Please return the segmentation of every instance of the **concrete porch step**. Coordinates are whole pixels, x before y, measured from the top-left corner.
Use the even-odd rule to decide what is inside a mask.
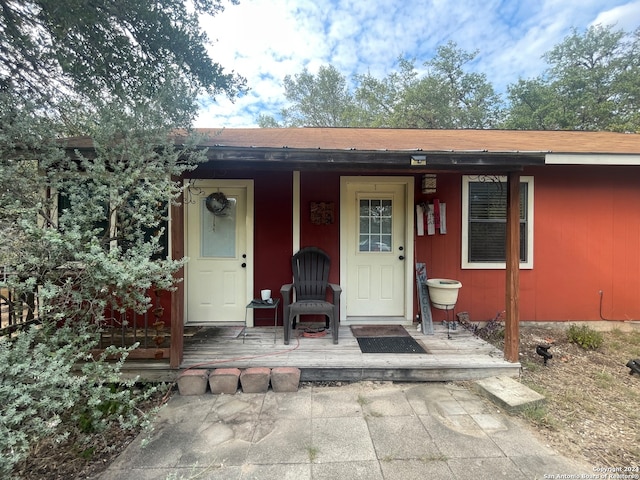
[[[545,397],[512,378],[503,376],[496,376],[478,380],[474,384],[474,388],[481,394],[485,396],[502,408],[511,412],[518,411],[530,407],[534,407],[545,403]]]

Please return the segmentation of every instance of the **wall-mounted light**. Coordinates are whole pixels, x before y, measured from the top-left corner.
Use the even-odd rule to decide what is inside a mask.
[[[422,177],[422,194],[436,194],[436,181],[437,179],[436,174],[424,174]]]
[[[426,164],[426,155],[412,155],[411,158],[411,165],[414,166],[425,166]]]

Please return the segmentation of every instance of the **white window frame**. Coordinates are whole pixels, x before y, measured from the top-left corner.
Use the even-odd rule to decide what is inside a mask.
[[[462,180],[462,224],[461,235],[462,235],[461,244],[462,255],[461,269],[506,269],[506,262],[469,262],[468,259],[469,201],[469,183],[481,181],[481,179],[486,179],[486,176],[470,175],[463,175]],[[527,183],[527,223],[526,227],[527,241],[527,262],[520,262],[520,269],[533,269],[534,235],[534,176],[520,176],[520,183]],[[482,181],[492,181],[497,180],[505,183],[505,190],[506,188],[507,176],[500,176],[496,178]]]

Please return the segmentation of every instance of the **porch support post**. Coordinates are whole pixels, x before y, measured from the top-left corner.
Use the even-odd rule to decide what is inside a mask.
[[[183,359],[184,327],[184,266],[174,273],[174,274],[176,289],[171,292],[171,328],[170,361],[170,368],[178,369]],[[171,259],[181,259],[185,257],[184,238],[184,198],[182,197],[179,205],[171,204],[170,236],[171,240]],[[182,182],[182,178],[178,181]]]
[[[519,172],[509,172],[507,186],[507,212],[506,235],[506,297],[505,302],[506,308],[505,331],[505,359],[510,362],[519,362],[519,283],[520,241],[520,176]]]

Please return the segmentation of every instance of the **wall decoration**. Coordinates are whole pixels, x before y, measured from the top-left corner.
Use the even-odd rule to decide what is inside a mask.
[[[333,224],[335,220],[334,213],[334,202],[310,202],[310,219],[312,224],[317,225],[324,225]]]
[[[416,204],[416,213],[417,217],[416,224],[416,228],[417,236],[423,236],[426,230],[427,235],[435,235],[437,229],[440,234],[447,234],[446,217],[446,203],[441,203],[438,199],[434,199],[432,202]]]
[[[206,197],[206,208],[215,215],[220,216],[226,215],[225,210],[229,207],[230,203],[224,193],[220,192],[215,192]]]

